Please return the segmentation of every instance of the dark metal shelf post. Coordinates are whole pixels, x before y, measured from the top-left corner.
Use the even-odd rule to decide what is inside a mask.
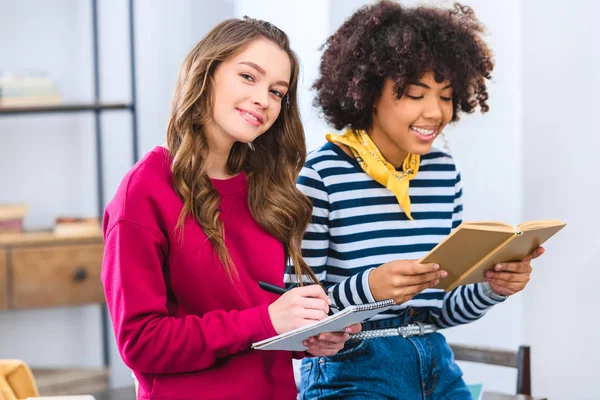
[[[131,102],[127,109],[131,112],[132,128],[132,151],[133,165],[138,159],[137,109],[136,104],[135,50],[134,21],[134,0],[129,0],[128,8],[129,14],[129,34],[131,89]],[[102,135],[101,114],[102,108],[94,108],[95,131],[96,165],[98,216],[102,219],[104,211],[104,189]],[[97,103],[100,103],[99,47],[98,40],[98,15],[97,0],[92,0],[93,61],[94,69],[94,98]],[[106,368],[110,367],[110,328],[108,311],[106,305],[102,305],[101,310],[102,340],[103,362]]]
[[[96,164],[97,196],[97,215],[101,220],[104,210],[104,196],[102,146],[101,113],[101,109],[94,109],[95,136]],[[97,0],[91,0],[92,24],[93,56],[94,95],[94,99],[98,104],[100,101],[100,87],[99,64],[98,22]],[[106,305],[101,305],[102,354],[103,356],[103,363],[106,368],[110,368],[110,351],[109,338],[108,311]]]

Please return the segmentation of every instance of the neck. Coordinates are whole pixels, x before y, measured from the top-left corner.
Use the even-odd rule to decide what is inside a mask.
[[[396,169],[402,166],[404,161],[409,153],[401,148],[391,140],[392,139],[379,129],[372,129],[367,132],[387,162],[391,163]]]
[[[233,176],[227,171],[227,163],[233,143],[226,140],[219,140],[207,132],[207,137],[209,150],[207,158],[205,162],[205,170],[209,177],[215,179],[227,179]]]

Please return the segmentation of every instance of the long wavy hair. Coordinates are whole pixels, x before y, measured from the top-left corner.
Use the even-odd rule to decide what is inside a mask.
[[[200,224],[232,280],[239,275],[225,245],[223,224],[219,217],[219,194],[213,187],[205,168],[205,162],[210,151],[206,136],[206,126],[212,117],[211,91],[219,89],[214,87],[214,73],[221,63],[242,51],[254,40],[267,39],[275,43],[288,54],[291,65],[291,73],[288,92],[283,100],[279,116],[270,128],[250,144],[237,142],[232,146],[227,163],[227,171],[232,175],[245,171],[248,181],[248,205],[253,218],[268,232],[284,244],[285,261],[292,261],[300,285],[307,274],[314,282],[319,282],[301,256],[301,240],[312,215],[312,206],[310,200],[298,190],[295,183],[306,157],[306,145],[297,103],[297,84],[299,72],[299,63],[295,54],[290,48],[287,35],[270,23],[245,17],[244,19],[229,19],[214,27],[188,54],[181,68],[173,98],[172,110],[167,131],[167,144],[173,158],[172,169],[174,187],[184,204],[177,226],[183,236],[184,221],[191,215]]]

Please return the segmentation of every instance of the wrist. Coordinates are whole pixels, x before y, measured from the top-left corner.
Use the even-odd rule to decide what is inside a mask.
[[[379,287],[378,283],[378,276],[380,271],[378,271],[380,267],[375,267],[368,271],[367,274],[368,290],[365,290],[369,301],[370,302],[380,301],[380,294],[377,288]]]
[[[491,285],[487,282],[481,282],[483,293],[488,297],[494,300],[498,301],[502,301],[508,298],[508,296],[503,294],[499,294],[494,291],[491,287]]]

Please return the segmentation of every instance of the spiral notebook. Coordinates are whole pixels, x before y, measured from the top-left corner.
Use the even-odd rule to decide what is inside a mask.
[[[259,350],[274,350],[303,351],[307,349],[302,343],[304,340],[324,332],[343,332],[346,327],[366,320],[381,312],[385,311],[395,304],[392,298],[382,301],[358,305],[351,305],[336,313],[316,322],[290,331],[252,344],[252,348]]]

